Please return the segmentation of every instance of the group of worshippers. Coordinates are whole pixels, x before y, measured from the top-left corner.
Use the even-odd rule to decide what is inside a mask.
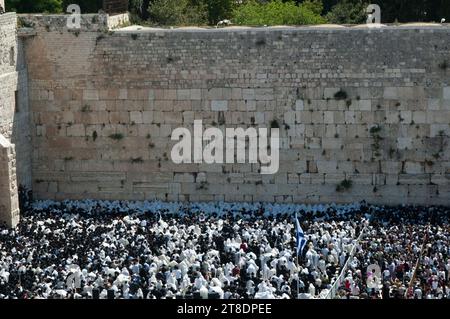
[[[450,282],[449,278],[450,266],[450,209],[443,207],[404,207],[395,209],[391,208],[380,210],[373,214],[371,223],[367,228],[363,238],[357,245],[355,255],[350,259],[348,268],[344,270],[344,280],[337,298],[363,299],[387,299],[391,298],[400,299],[450,299]]]
[[[257,204],[179,204],[88,201],[56,203],[57,202],[37,202],[23,210],[19,226],[12,230],[5,227],[0,229],[0,298],[219,298],[228,299],[251,298],[319,298],[330,286],[339,273],[352,244],[362,228],[359,222],[362,216],[360,205],[307,207],[295,205]],[[297,212],[308,241],[298,256],[296,246],[296,231],[292,211]]]
[[[33,298],[51,299],[81,298],[104,299],[298,299],[326,298],[344,266],[350,264],[347,283],[341,289],[339,298],[367,298],[383,293],[383,288],[368,290],[361,283],[367,275],[361,267],[374,260],[384,262],[386,269],[395,269],[387,276],[390,287],[389,297],[403,297],[392,288],[398,279],[406,288],[413,261],[412,255],[420,249],[423,257],[414,278],[425,299],[429,294],[445,297],[447,292],[438,293],[441,283],[434,289],[435,276],[448,284],[448,269],[443,263],[448,262],[448,226],[439,222],[439,216],[428,223],[440,227],[441,233],[433,233],[437,241],[431,240],[432,229],[427,229],[430,246],[421,247],[423,230],[410,228],[393,230],[389,227],[416,227],[421,223],[402,226],[402,222],[391,220],[393,215],[383,215],[385,210],[365,203],[346,205],[316,205],[228,203],[180,203],[108,201],[35,201],[22,208],[21,222],[15,230],[0,226],[0,298],[28,299]],[[296,240],[300,231],[308,241],[299,251]],[[396,271],[399,265],[409,265],[401,277]],[[444,208],[436,208],[437,214],[449,214]],[[301,226],[296,227],[295,215]],[[349,255],[357,249],[355,256]]]

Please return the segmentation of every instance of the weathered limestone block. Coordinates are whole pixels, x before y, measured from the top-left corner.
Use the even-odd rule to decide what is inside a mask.
[[[446,86],[448,87],[444,87],[443,90],[443,99],[446,100],[450,100],[450,86]]]
[[[15,153],[14,146],[0,134],[0,222],[5,224],[10,227],[15,227],[19,221],[19,216],[18,193],[16,176],[15,171]]]
[[[228,109],[228,101],[224,100],[212,100],[211,103],[211,110],[214,111],[227,111]]]

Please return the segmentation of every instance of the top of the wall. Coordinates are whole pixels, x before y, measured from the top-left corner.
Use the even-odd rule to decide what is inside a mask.
[[[224,32],[240,32],[251,33],[279,31],[287,32],[291,31],[298,32],[323,32],[327,33],[334,32],[378,32],[398,30],[421,30],[450,32],[450,24],[421,24],[384,25],[379,27],[369,27],[366,25],[354,25],[350,26],[338,25],[322,25],[300,26],[283,26],[261,27],[233,26],[232,27],[216,28],[186,27],[170,28],[160,28],[146,27],[134,25],[114,30],[116,32],[132,32],[153,33],[151,32],[176,33],[182,32],[191,33],[201,33]]]
[[[34,14],[19,14],[18,21],[19,26],[23,28],[32,28],[36,30],[43,29],[47,31],[61,31],[68,30],[68,24],[74,19],[69,15],[56,15]],[[80,16],[80,28],[72,28],[71,31],[103,31],[119,27],[129,23],[129,17],[128,13],[111,15],[99,13],[101,14],[84,14]]]
[[[68,25],[72,19],[71,15],[55,15],[33,14],[18,14],[18,24],[20,28],[19,35],[22,36],[32,35],[39,31],[68,31],[69,29]],[[83,31],[84,32],[92,32],[105,31],[120,27],[129,23],[129,17],[128,13],[122,14],[109,15],[104,13],[102,14],[82,14],[80,20],[80,28],[71,28],[70,31],[77,32]]]
[[[80,22],[81,29],[71,29],[71,31],[89,31],[93,32],[113,30],[117,32],[209,32],[264,32],[277,30],[282,31],[321,32],[347,32],[354,31],[381,32],[391,30],[443,30],[446,32],[450,31],[450,24],[426,23],[413,23],[390,25],[338,25],[331,24],[302,26],[269,26],[261,27],[239,26],[231,26],[218,28],[212,27],[177,27],[161,28],[147,27],[135,25],[122,27],[130,23],[128,13],[115,15],[101,14],[82,14]],[[36,30],[43,29],[47,31],[66,31],[70,29],[67,26],[70,15],[18,14],[19,26],[27,28],[32,28]]]
[[[47,31],[65,31],[69,30],[68,23],[72,19],[71,15],[55,15],[33,14],[18,14],[18,23],[19,27],[32,28],[36,30],[43,29]],[[80,18],[80,28],[72,30],[85,31],[102,31],[108,29],[108,15],[104,14],[83,14]]]

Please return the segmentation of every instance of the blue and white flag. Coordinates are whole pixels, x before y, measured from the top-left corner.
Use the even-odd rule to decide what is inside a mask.
[[[306,245],[307,241],[304,235],[304,233],[301,227],[297,217],[297,214],[295,214],[296,234],[296,248],[297,256],[302,254],[303,251]]]

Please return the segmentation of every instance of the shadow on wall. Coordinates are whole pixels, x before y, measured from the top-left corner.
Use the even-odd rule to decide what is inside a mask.
[[[31,121],[29,109],[28,78],[28,73],[24,51],[24,39],[20,37],[17,40],[16,69],[18,81],[17,82],[17,88],[14,93],[14,112],[11,142],[15,144],[16,156],[16,164],[18,185],[31,190],[32,184],[31,163],[32,153],[30,125]]]

